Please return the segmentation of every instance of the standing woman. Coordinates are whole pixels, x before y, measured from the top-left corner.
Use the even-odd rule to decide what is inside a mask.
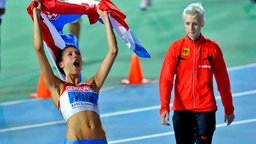
[[[107,12],[101,10],[97,8],[97,12],[102,19],[106,30],[106,34],[108,46],[108,51],[98,70],[94,76],[85,83],[80,83],[79,78],[80,73],[82,68],[82,58],[79,49],[73,46],[67,46],[61,53],[57,64],[67,78],[63,81],[56,76],[54,74],[48,61],[45,53],[43,44],[41,28],[39,23],[40,19],[41,8],[41,4],[39,0],[37,0],[38,6],[33,8],[34,26],[34,48],[37,55],[41,70],[44,77],[44,81],[48,89],[51,93],[53,102],[58,108],[61,112],[67,124],[66,138],[64,144],[85,144],[89,143],[98,144],[107,144],[106,134],[99,115],[98,100],[98,95],[101,88],[113,64],[118,52],[118,48],[115,35],[114,35]]]
[[[172,119],[174,131],[175,132],[176,144],[211,144],[213,135],[216,127],[216,117],[217,105],[214,93],[213,75],[214,76],[217,84],[218,91],[219,91],[224,109],[224,121],[229,125],[232,123],[235,117],[234,112],[234,108],[232,95],[229,77],[223,55],[222,51],[218,43],[204,36],[201,31],[205,23],[204,17],[205,13],[204,9],[201,3],[190,3],[183,11],[182,17],[184,26],[186,33],[184,37],[173,42],[169,47],[163,62],[159,80],[159,88],[161,105],[160,112],[162,124],[169,126],[170,105],[172,90],[174,88],[174,96],[172,108],[174,110]]]

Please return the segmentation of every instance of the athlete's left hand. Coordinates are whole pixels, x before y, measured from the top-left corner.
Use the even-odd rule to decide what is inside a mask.
[[[233,122],[234,118],[235,120],[235,115],[233,114],[228,114],[230,115],[225,114],[225,117],[224,122],[226,122],[228,126],[229,125]]]

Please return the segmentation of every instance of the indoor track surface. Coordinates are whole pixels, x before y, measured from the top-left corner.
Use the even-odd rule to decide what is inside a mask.
[[[105,126],[108,138],[109,144],[154,144],[175,143],[173,128],[171,127],[164,126],[160,124],[159,106],[158,81],[154,81],[149,84],[136,85],[132,86],[118,86],[102,90],[99,102],[102,121]],[[35,99],[33,100],[29,100],[4,103],[0,104],[0,144],[59,144],[63,143],[65,135],[66,125],[59,112],[50,99],[39,100]],[[250,74],[256,71],[256,64],[252,64],[229,68],[229,72],[231,81],[231,85],[233,89],[233,97],[235,108],[236,120],[228,127],[224,122],[224,115],[221,101],[216,90],[216,96],[218,107],[217,116],[217,128],[214,135],[213,144],[254,144],[256,141],[255,132],[256,134],[256,107],[255,103],[256,99],[256,82],[255,84],[256,75]]]

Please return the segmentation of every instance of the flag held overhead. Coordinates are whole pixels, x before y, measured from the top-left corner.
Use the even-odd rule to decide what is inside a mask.
[[[76,38],[70,34],[63,34],[63,28],[65,24],[72,22],[78,19],[83,15],[87,15],[89,20],[90,24],[93,24],[99,21],[99,16],[97,13],[97,4],[99,9],[109,11],[111,23],[114,30],[125,45],[137,55],[143,58],[150,58],[150,55],[140,42],[133,32],[130,29],[128,25],[125,21],[126,15],[109,0],[103,0],[99,2],[92,0],[81,0],[81,4],[73,4],[56,0],[41,0],[42,6],[41,18],[40,25],[42,26],[43,38],[44,42],[47,47],[49,53],[57,69],[56,58],[59,52],[68,45],[73,45],[78,48],[78,43]],[[26,10],[33,20],[32,9],[38,4],[34,1],[32,1]],[[61,78],[63,78],[58,70]]]

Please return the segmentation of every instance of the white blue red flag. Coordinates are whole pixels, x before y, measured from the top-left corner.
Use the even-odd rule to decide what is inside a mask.
[[[125,21],[126,15],[122,12],[109,0],[101,0],[101,3],[94,0],[78,0],[79,2],[75,4],[65,2],[61,2],[57,0],[41,0],[42,8],[40,24],[42,29],[43,40],[54,63],[58,71],[60,78],[64,80],[65,76],[60,73],[56,64],[56,59],[59,52],[64,48],[69,45],[74,46],[78,48],[78,42],[76,38],[73,34],[63,34],[62,30],[65,24],[72,22],[78,19],[83,15],[87,15],[89,20],[90,24],[94,24],[98,21],[101,21],[97,13],[96,8],[97,4],[101,10],[107,10],[110,14],[110,18],[113,29],[130,50],[133,50],[136,55],[143,58],[150,58],[149,54],[137,38],[131,31],[129,27]],[[36,2],[34,1],[30,3],[27,10],[33,21],[33,16],[32,9],[36,6]]]

